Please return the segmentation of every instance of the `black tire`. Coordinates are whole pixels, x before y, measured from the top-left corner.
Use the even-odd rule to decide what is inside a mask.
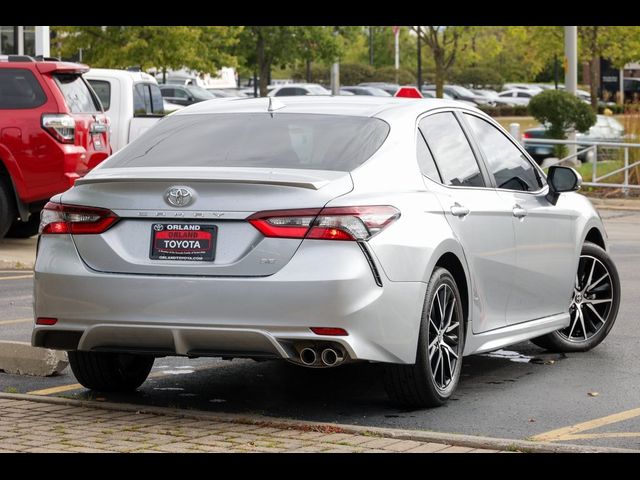
[[[580,296],[580,302],[576,304],[576,294],[586,286],[574,290],[574,295],[571,301],[570,311],[572,320],[568,327],[531,340],[536,345],[554,352],[582,352],[590,350],[602,342],[606,337],[615,323],[620,303],[620,281],[616,266],[606,251],[597,245],[590,243],[584,243],[582,250],[577,275],[580,284],[589,280],[591,265],[595,265],[591,280],[594,286],[592,290],[587,288]],[[609,276],[597,283],[596,280],[604,276],[605,268]],[[589,299],[601,302],[589,306]],[[609,297],[612,301],[602,300]],[[577,312],[580,308],[580,319]]]
[[[15,199],[14,199],[10,181],[7,177],[0,176],[0,239],[4,238],[7,232],[16,218],[15,207]]]
[[[29,238],[33,236],[38,234],[38,231],[40,223],[40,216],[39,212],[31,214],[27,222],[17,221],[19,220],[14,221],[12,225],[6,234],[6,238]]]
[[[68,355],[71,368],[78,382],[89,389],[106,392],[124,392],[136,390],[147,379],[154,362],[154,357],[141,355],[95,352],[69,351]]]
[[[393,403],[403,407],[414,408],[437,407],[443,405],[453,394],[460,378],[465,337],[465,329],[461,298],[454,277],[445,268],[436,268],[431,277],[426,292],[418,341],[416,362],[410,365],[398,364],[385,365],[384,383],[386,391]],[[445,295],[453,294],[455,300],[450,322],[444,325],[436,319],[443,332],[451,332],[447,337],[450,342],[457,341],[455,348],[456,359],[442,347],[444,336],[433,349],[432,358],[429,357],[429,344],[436,340],[437,332],[435,323],[430,322],[433,308],[438,308],[436,302],[436,294],[440,295],[441,288],[444,288]],[[445,374],[445,356],[448,357],[450,378],[447,383],[438,384],[437,376],[439,372],[441,380]],[[438,355],[443,363],[439,368]],[[445,312],[449,311],[447,302],[445,304]],[[457,329],[449,330],[457,324]]]

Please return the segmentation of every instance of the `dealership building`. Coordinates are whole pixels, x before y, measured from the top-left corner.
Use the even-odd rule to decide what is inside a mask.
[[[34,56],[41,55],[46,57],[50,56],[50,37],[49,26],[0,26],[0,55],[29,55]]]

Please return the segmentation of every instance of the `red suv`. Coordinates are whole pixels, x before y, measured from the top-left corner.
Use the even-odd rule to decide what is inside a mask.
[[[0,59],[0,239],[6,236],[23,238],[36,234],[39,223],[39,212],[50,197],[71,187],[76,179],[83,176],[112,153],[109,138],[109,123],[98,98],[81,75],[90,69],[84,65],[55,61],[37,61],[27,56],[9,56]]]

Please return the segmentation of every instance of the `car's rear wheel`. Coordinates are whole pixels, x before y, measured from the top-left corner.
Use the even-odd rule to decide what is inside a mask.
[[[462,303],[456,283],[452,275],[445,268],[437,268],[432,275],[427,288],[419,335],[416,362],[410,365],[387,365],[385,375],[385,388],[390,398],[394,403],[407,407],[419,408],[428,407],[436,407],[444,404],[454,392],[460,377],[465,336]]]
[[[97,352],[69,351],[68,355],[71,368],[78,382],[88,389],[107,392],[113,391],[118,392],[132,391],[138,388],[148,377],[154,362],[154,357],[141,355]]]
[[[39,213],[32,213],[29,218],[28,222],[23,222],[18,220],[14,221],[12,225],[6,233],[6,237],[11,238],[28,238],[33,236],[37,234],[39,229],[40,221],[40,217]]]
[[[0,239],[4,238],[4,237],[11,226],[15,218],[15,204],[11,188],[9,179],[0,175]]]
[[[548,350],[560,352],[570,352],[587,351],[593,348],[603,341],[615,323],[620,303],[620,283],[618,273],[615,265],[607,252],[597,245],[590,243],[585,243],[581,252],[570,309],[571,320],[569,326],[538,338],[532,339],[533,343]]]

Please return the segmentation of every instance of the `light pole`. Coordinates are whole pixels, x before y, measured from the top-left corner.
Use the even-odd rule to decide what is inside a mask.
[[[564,26],[564,33],[565,59],[565,87],[567,92],[575,96],[577,88],[577,26]],[[577,146],[574,144],[569,146],[569,151],[570,155],[574,155],[577,151]],[[576,136],[575,129],[568,134],[568,139],[572,141],[576,141]]]

